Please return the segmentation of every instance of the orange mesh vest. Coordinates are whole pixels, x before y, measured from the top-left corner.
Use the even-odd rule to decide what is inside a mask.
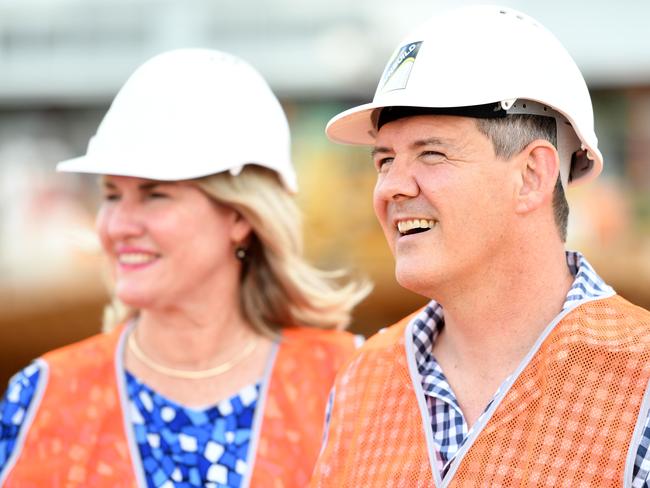
[[[41,362],[47,367],[41,369],[41,388],[34,398],[23,427],[25,438],[17,440],[15,465],[10,461],[4,488],[81,487],[125,487],[146,486],[137,445],[134,440],[128,413],[128,399],[124,390],[121,361],[124,333],[122,327],[109,334],[100,335],[46,354]],[[321,445],[326,402],[337,370],[352,354],[355,348],[353,336],[344,332],[301,329],[283,330],[283,338],[263,384],[255,416],[249,454],[250,483],[244,482],[242,486],[261,487],[304,487],[308,482]]]
[[[630,485],[636,449],[650,403],[645,396],[650,378],[650,313],[616,296],[582,304],[565,315],[555,327],[550,327],[510,382],[510,387],[496,398],[485,415],[473,428],[472,432],[452,463],[443,482],[435,470],[437,453],[433,444],[430,422],[410,341],[405,339],[412,316],[370,339],[337,379],[328,439],[314,472],[312,487],[421,487],[442,486],[465,487],[515,487],[533,486],[602,487]]]

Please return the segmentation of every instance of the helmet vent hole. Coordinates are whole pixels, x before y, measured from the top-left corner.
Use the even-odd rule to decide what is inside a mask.
[[[525,110],[527,107],[527,106],[524,102],[523,107]]]
[[[506,12],[505,10],[500,10],[499,12],[500,14],[504,14],[505,16]]]

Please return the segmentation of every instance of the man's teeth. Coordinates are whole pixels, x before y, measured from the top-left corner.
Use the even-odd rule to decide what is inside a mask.
[[[398,222],[397,225],[398,230],[401,234],[405,234],[414,229],[429,229],[433,228],[436,222],[435,220],[417,219],[411,219],[409,220],[403,220]]]
[[[119,255],[119,262],[125,264],[140,264],[149,262],[155,260],[155,255],[150,254],[146,253],[124,253]]]

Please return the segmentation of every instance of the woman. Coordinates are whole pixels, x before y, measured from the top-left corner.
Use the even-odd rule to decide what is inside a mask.
[[[242,61],[221,52],[193,49],[160,54],[141,66],[121,89],[83,157],[59,163],[58,170],[100,174],[103,199],[96,226],[111,271],[115,299],[105,318],[105,333],[49,353],[14,377],[1,406],[0,477],[1,486],[306,486],[320,445],[326,400],[336,371],[354,350],[354,337],[338,330],[348,322],[351,308],[369,292],[367,284],[337,284],[337,276],[311,268],[302,258],[299,216],[290,193],[296,190],[295,175],[290,161],[288,124],[279,103],[259,74]]]

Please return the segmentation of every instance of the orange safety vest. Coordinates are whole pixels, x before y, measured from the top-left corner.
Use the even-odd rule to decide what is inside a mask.
[[[0,472],[0,484],[6,488],[79,487],[145,487],[146,483],[138,448],[131,425],[128,395],[125,390],[122,365],[125,328],[121,328],[48,353],[40,361],[42,366],[39,387],[27,414],[13,454],[5,469],[5,483]],[[337,371],[352,355],[355,349],[353,336],[346,332],[300,328],[283,330],[281,343],[275,350],[262,386],[256,410],[249,452],[249,481],[244,481],[242,487],[303,487],[307,485],[321,445],[327,399]]]
[[[476,425],[450,465],[444,480],[440,479],[430,420],[415,360],[411,335],[411,316],[369,340],[337,378],[328,439],[315,469],[311,486],[321,488],[372,487],[511,487],[546,486],[589,487],[630,486],[636,451],[650,405],[648,386],[650,378],[650,313],[616,296],[587,302],[561,314],[547,329]]]

